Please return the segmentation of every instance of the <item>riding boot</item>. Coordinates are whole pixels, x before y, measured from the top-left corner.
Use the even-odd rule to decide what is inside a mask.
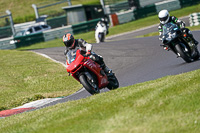
[[[106,66],[104,61],[103,60],[102,56],[98,55],[97,55],[93,53],[94,54],[90,55],[90,57],[91,59],[99,64],[105,73],[106,75],[111,74],[112,74],[112,70],[110,69]]]
[[[112,76],[113,75],[112,71],[113,70],[109,68],[104,64],[101,65],[101,66],[107,76]]]
[[[195,45],[198,45],[199,42],[193,38],[192,38],[194,42]]]
[[[197,44],[198,46],[198,41],[194,39],[193,35],[190,35],[190,37],[196,46]]]
[[[189,29],[188,34],[194,42],[195,45],[198,45],[198,41],[196,40],[195,39],[192,34],[190,30]]]
[[[106,74],[108,74],[112,73],[112,70],[106,66],[103,68],[103,69]]]

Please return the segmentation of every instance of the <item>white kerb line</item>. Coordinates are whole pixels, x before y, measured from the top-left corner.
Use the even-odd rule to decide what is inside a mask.
[[[45,54],[40,53],[33,51],[33,52],[42,56],[51,60],[64,66],[65,68],[66,66],[67,65],[54,59]]]

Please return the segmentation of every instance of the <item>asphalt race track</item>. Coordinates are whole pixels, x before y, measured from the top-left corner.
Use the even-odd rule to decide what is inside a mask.
[[[178,57],[171,51],[166,51],[160,46],[161,42],[158,39],[158,35],[153,37],[139,38],[126,38],[126,40],[122,40],[114,39],[109,42],[102,43],[98,44],[93,44],[93,50],[94,52],[103,56],[105,62],[109,68],[111,68],[116,75],[119,81],[121,87],[122,87],[139,83],[152,80],[163,77],[169,75],[174,75],[183,73],[195,70],[200,68],[200,60],[190,63],[185,63],[183,59]],[[37,52],[48,55],[50,57],[60,62],[65,63],[64,51],[65,47],[59,47],[55,48],[52,48],[33,50]],[[58,103],[65,102],[69,100],[74,100],[87,97],[91,95],[85,90],[83,89],[74,94],[62,99],[55,102],[50,103],[49,105],[44,105],[47,106],[52,105]],[[194,31],[193,33],[196,39],[200,42],[200,31]],[[198,45],[198,49],[200,50],[200,45]],[[107,89],[102,90],[107,92]]]

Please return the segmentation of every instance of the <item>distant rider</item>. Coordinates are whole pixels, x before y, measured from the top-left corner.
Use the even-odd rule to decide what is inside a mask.
[[[94,29],[97,29],[98,24],[102,24],[101,23],[105,24],[106,28],[106,36],[109,32],[108,28],[109,30],[109,22],[107,17],[103,17],[105,18],[101,18],[101,19],[97,24],[96,28]]]
[[[87,55],[90,56],[91,59],[99,64],[105,72],[107,74],[112,72],[112,70],[108,68],[105,64],[103,60],[103,57],[94,53],[93,51],[92,53],[92,45],[86,42],[85,40],[81,39],[74,39],[74,36],[72,34],[68,33],[63,36],[63,42],[66,47],[66,49],[64,53],[67,59],[68,63],[71,63],[70,58],[71,57],[75,56],[76,55],[76,51],[79,49]]]
[[[158,28],[159,32],[159,40],[163,40],[162,39],[163,34],[162,36],[163,30],[163,25],[167,23],[172,23],[177,24],[182,31],[186,33],[186,34],[192,38],[196,46],[197,44],[198,46],[198,41],[195,40],[191,32],[188,28],[185,28],[185,22],[184,22],[180,20],[174,16],[170,16],[169,12],[166,10],[161,10],[158,15],[159,19],[160,19],[160,23]]]

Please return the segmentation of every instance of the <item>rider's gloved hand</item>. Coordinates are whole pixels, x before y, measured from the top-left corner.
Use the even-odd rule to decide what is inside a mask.
[[[185,28],[185,24],[186,23],[182,22],[180,23],[179,24],[181,29],[184,28]]]
[[[88,52],[86,52],[87,57],[89,55],[91,55],[91,51],[89,49]]]
[[[163,48],[163,49],[169,51],[170,49],[167,44],[166,46],[164,43]]]
[[[162,41],[163,39],[163,35],[161,33],[159,36],[159,40]]]
[[[68,51],[66,49],[64,52],[65,57],[66,56]]]
[[[109,32],[107,29],[106,34],[106,35],[110,33]]]

